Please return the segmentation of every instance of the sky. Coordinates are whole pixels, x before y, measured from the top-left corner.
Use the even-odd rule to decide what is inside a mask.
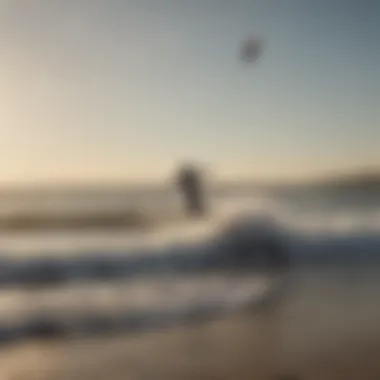
[[[0,182],[151,180],[163,179],[179,162],[195,160],[222,178],[301,179],[333,171],[380,167],[380,3],[376,0],[123,0],[0,0]],[[266,49],[258,61],[247,66],[239,60],[239,50],[243,42],[251,36],[262,38]]]

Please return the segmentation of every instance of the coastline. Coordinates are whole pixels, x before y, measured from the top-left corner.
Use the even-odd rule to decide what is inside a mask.
[[[311,272],[293,273],[293,283],[289,293],[279,303],[274,302],[261,309],[190,327],[182,327],[139,334],[129,334],[100,339],[98,338],[47,343],[31,343],[0,351],[1,379],[77,380],[84,379],[102,380],[106,378],[144,380],[205,379],[280,379],[282,375],[294,374],[301,379],[345,380],[362,378],[369,379],[380,377],[380,366],[377,355],[380,351],[380,305],[378,301],[380,286],[378,270],[372,272],[368,270],[360,273],[341,273]]]

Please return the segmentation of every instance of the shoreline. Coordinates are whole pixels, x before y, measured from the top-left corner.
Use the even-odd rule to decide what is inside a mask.
[[[278,302],[270,303],[258,310],[188,327],[179,327],[136,334],[126,334],[105,338],[93,338],[46,343],[32,343],[14,346],[0,352],[0,374],[2,380],[24,379],[39,380],[101,380],[109,378],[113,380],[175,380],[179,379],[198,380],[226,380],[279,379],[286,375],[295,375],[301,380],[339,380],[380,379],[380,364],[378,360],[380,349],[380,306],[378,299],[380,280],[377,272],[370,275],[368,271],[349,273],[342,271],[338,273],[293,273],[293,281],[288,293]]]
[[[380,365],[377,360],[380,347],[380,334],[370,337],[347,336],[345,341],[333,341],[308,348],[304,341],[304,351],[295,353],[287,352],[281,340],[281,315],[272,312],[272,314],[231,317],[224,320],[191,327],[184,327],[138,335],[71,341],[65,341],[61,343],[27,344],[21,347],[15,347],[6,352],[0,352],[1,378],[6,380],[27,378],[33,380],[81,380],[85,379],[100,380],[111,378],[115,380],[129,379],[138,380],[175,380],[180,379],[203,380],[216,379],[224,380],[279,379],[290,375],[300,379],[346,380],[363,378],[376,379],[380,374]]]

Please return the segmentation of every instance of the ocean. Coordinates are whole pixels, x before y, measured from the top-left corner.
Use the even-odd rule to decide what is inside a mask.
[[[307,355],[340,345],[356,345],[357,340],[371,339],[372,345],[380,346],[380,303],[378,295],[380,288],[380,193],[347,189],[333,192],[298,189],[275,191],[214,192],[209,194],[210,215],[202,220],[187,220],[182,214],[180,198],[170,189],[113,188],[115,189],[48,190],[31,192],[3,193],[0,197],[0,218],[39,214],[59,216],[71,214],[79,215],[91,211],[114,213],[140,213],[156,222],[144,228],[53,229],[0,229],[1,270],[0,321],[9,328],[31,316],[35,318],[50,316],[64,319],[66,324],[74,323],[76,317],[96,315],[108,316],[123,315],[123,324],[142,332],[147,327],[184,325],[189,316],[212,315],[212,320],[221,320],[227,315],[263,300],[274,286],[284,287],[286,295],[280,315],[270,329],[276,329],[276,366],[283,368],[304,368]],[[238,270],[204,273],[202,268],[210,242],[223,236],[223,226],[242,215],[269,216],[275,221],[291,259],[286,284],[274,281],[273,276]],[[30,362],[21,369],[10,362],[27,354],[18,334],[12,333],[21,348],[10,351],[5,344],[0,355],[5,380],[30,372],[33,366],[36,378],[57,379],[61,364],[53,354],[47,354],[45,345],[32,349],[52,356],[49,369],[41,362],[36,368]],[[17,283],[33,266],[56,262],[53,272],[60,282],[60,271],[66,275],[64,283],[35,287]],[[126,276],[116,276],[112,281],[104,274],[89,282],[90,273],[109,267],[109,262],[115,259],[120,267],[134,257],[139,257],[139,277],[128,271]],[[65,342],[67,378],[79,378],[81,362],[72,352],[79,349],[76,344]],[[236,329],[243,335],[251,331],[256,321],[238,320]],[[103,353],[104,367],[110,366],[110,356],[116,353],[114,347]],[[236,342],[236,352],[241,354],[254,339],[252,335],[244,344]],[[234,339],[231,332],[211,337],[216,342]],[[195,356],[177,342],[168,344],[177,347],[182,356]],[[86,364],[89,378],[95,378],[96,367]],[[178,378],[178,373],[169,375],[169,361],[162,378]],[[95,349],[88,345],[80,350],[83,358]],[[193,340],[199,345],[208,344],[193,331]],[[148,377],[140,374],[130,378],[152,378],[164,359]],[[182,259],[191,270],[184,272],[178,270]],[[236,354],[235,365],[242,366],[248,364]],[[9,342],[9,333],[0,327],[0,332]],[[152,337],[152,341],[165,342],[165,338]],[[22,268],[23,275],[13,269],[15,265]],[[80,328],[91,321],[87,316]],[[156,263],[165,259],[163,268]],[[123,367],[118,376],[128,370]],[[136,352],[134,348],[123,349]]]

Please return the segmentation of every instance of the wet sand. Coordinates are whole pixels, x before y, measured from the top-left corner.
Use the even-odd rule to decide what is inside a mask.
[[[99,380],[104,379],[123,380],[226,379],[280,379],[289,373],[301,379],[321,380],[380,379],[380,373],[380,280],[378,271],[347,272],[342,273],[333,272],[315,273],[293,273],[292,287],[280,302],[269,303],[260,309],[248,314],[231,317],[202,325],[134,335],[39,344],[35,343],[4,349],[0,352],[0,378],[6,380],[33,379],[44,380]]]

